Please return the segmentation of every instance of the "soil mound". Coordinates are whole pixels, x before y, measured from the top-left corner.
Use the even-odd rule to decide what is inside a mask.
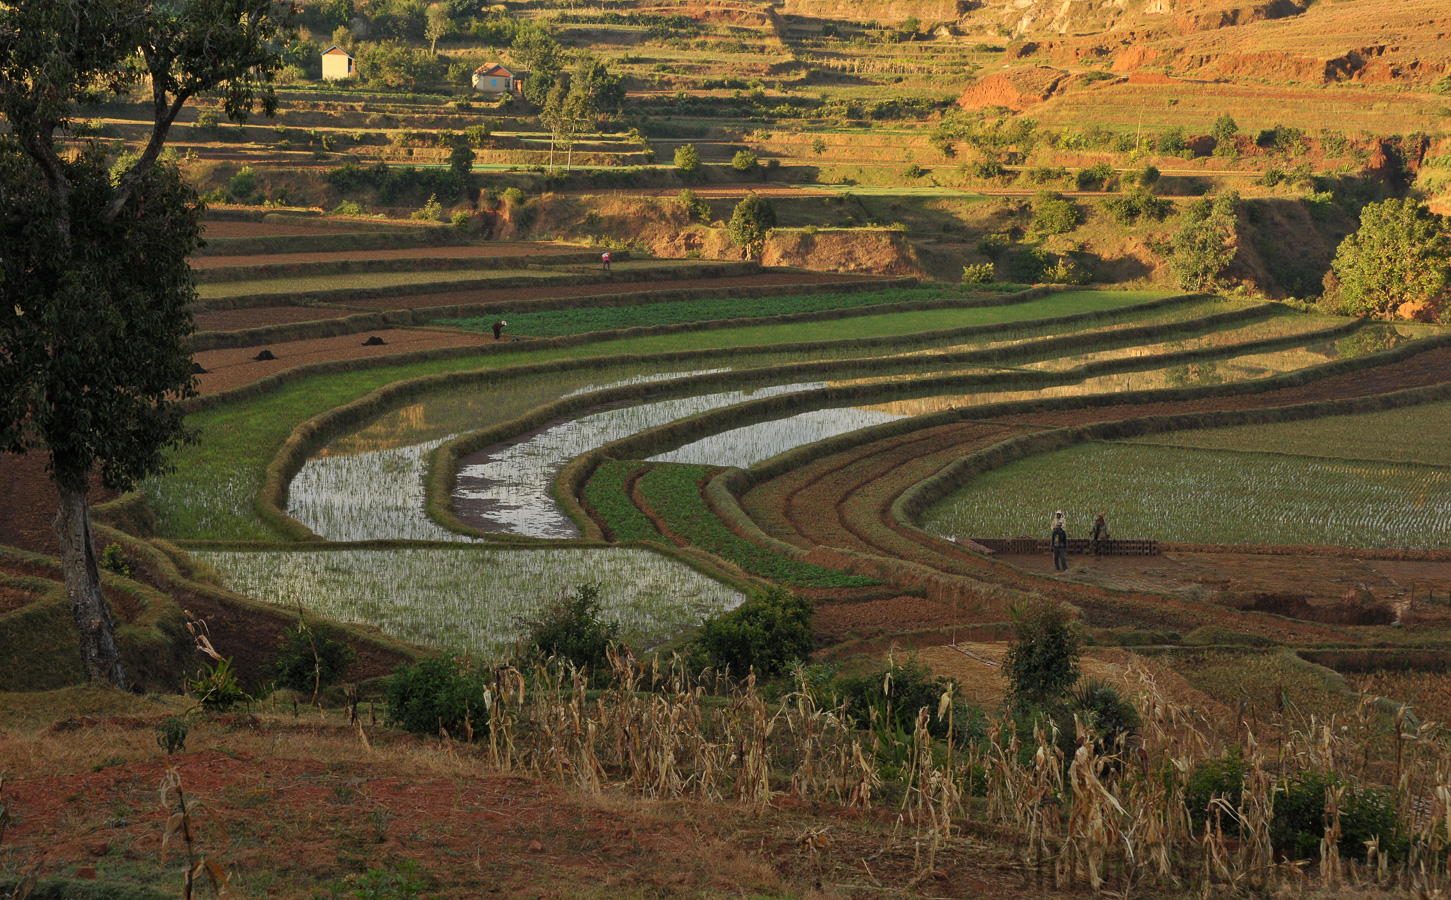
[[[272,361],[278,359],[270,350],[264,349],[252,358],[255,361]]]
[[[1069,77],[1068,73],[1049,67],[1039,66],[1033,68],[991,75],[968,87],[958,99],[957,104],[964,109],[978,109],[996,106],[1017,110],[1045,101],[1061,88]]]
[[[203,367],[197,362],[193,362],[191,369],[191,374],[196,375],[209,374],[208,370]]]
[[[377,335],[373,335],[363,342],[361,346],[382,346],[386,344],[386,341]]]

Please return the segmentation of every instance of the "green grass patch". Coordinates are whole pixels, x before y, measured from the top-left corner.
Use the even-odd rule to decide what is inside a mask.
[[[1025,459],[981,475],[928,510],[923,521],[933,533],[956,536],[1046,535],[1050,515],[1055,508],[1067,511],[1070,536],[1085,536],[1095,513],[1106,513],[1117,537],[1192,542],[1239,544],[1296,544],[1435,549],[1451,547],[1451,469],[1402,464],[1100,442],[1093,442]]]
[[[831,588],[866,586],[879,583],[869,578],[852,575],[778,555],[735,534],[710,510],[700,492],[700,483],[714,470],[706,465],[655,465],[639,482],[638,489],[642,499],[670,532],[696,547],[733,563],[749,574],[792,586]]]

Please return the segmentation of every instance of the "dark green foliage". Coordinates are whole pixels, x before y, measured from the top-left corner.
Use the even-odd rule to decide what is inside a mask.
[[[183,718],[172,717],[163,721],[156,729],[158,746],[169,755],[184,751],[189,730],[189,723]]]
[[[105,547],[100,562],[102,568],[116,574],[129,577],[133,571],[132,563],[118,543],[112,543]]]
[[[1332,266],[1333,277],[1327,277],[1327,303],[1338,313],[1385,318],[1409,317],[1433,320],[1444,319],[1451,294],[1451,223],[1415,199],[1391,200],[1367,205],[1362,212],[1360,229],[1341,243]]]
[[[1256,138],[1256,142],[1258,146],[1286,154],[1293,154],[1303,149],[1304,131],[1298,128],[1277,124],[1273,128],[1260,131]]]
[[[1233,747],[1225,756],[1203,761],[1194,768],[1185,786],[1185,805],[1196,833],[1202,833],[1206,820],[1214,820],[1215,814],[1209,807],[1214,798],[1221,798],[1232,809],[1238,810],[1243,790],[1245,767],[1240,747]],[[1228,835],[1238,835],[1239,825],[1237,815],[1221,809],[1217,820]]]
[[[1079,714],[1079,718],[1093,731],[1101,747],[1108,752],[1120,752],[1139,728],[1140,718],[1136,709],[1113,685],[1097,679],[1092,679],[1078,685],[1070,697],[1070,708]]]
[[[1010,277],[1014,282],[1026,284],[1036,284],[1043,283],[1045,274],[1056,264],[1053,255],[1043,248],[1031,245],[1019,245],[1013,252],[1009,259]]]
[[[1182,153],[1187,147],[1183,130],[1179,128],[1172,128],[1159,135],[1156,141],[1156,149],[1161,153],[1175,155]]]
[[[733,243],[746,249],[748,256],[754,257],[759,255],[769,232],[775,228],[777,219],[775,210],[770,201],[754,193],[750,193],[737,204],[727,227],[727,231]]]
[[[1075,230],[1082,221],[1082,214],[1076,203],[1055,192],[1041,192],[1033,204],[1034,216],[1031,229],[1040,234],[1064,234]]]
[[[967,705],[950,679],[934,675],[928,667],[913,656],[904,663],[895,662],[865,675],[840,677],[830,684],[830,690],[846,702],[858,725],[868,728],[873,721],[883,723],[891,730],[910,738],[920,711],[925,708],[930,714],[928,730],[936,738],[948,737],[950,718],[954,737],[960,742],[970,738],[982,723],[982,711]],[[950,709],[938,715],[944,695],[951,691]]]
[[[466,184],[468,177],[471,173],[476,154],[467,141],[459,141],[453,147],[450,154],[450,171],[458,180]]]
[[[385,684],[384,691],[388,706],[387,718],[390,724],[416,734],[437,734],[441,727],[458,738],[466,734],[465,721],[475,724],[486,718],[485,691],[490,688],[492,681],[486,674],[450,655],[442,655],[399,666]]]
[[[668,531],[689,541],[692,545],[729,561],[750,574],[784,584],[808,587],[850,587],[877,584],[872,579],[845,573],[779,555],[737,535],[708,507],[700,492],[700,482],[712,472],[711,467],[673,464],[655,465],[638,483],[638,489],[644,502],[662,521]]]
[[[977,248],[980,253],[990,259],[996,261],[1000,259],[1011,245],[1012,241],[1008,235],[1000,233],[989,233],[982,236],[978,241]]]
[[[1036,598],[1010,609],[1014,636],[1003,661],[1004,676],[1008,684],[1008,700],[1018,710],[1046,707],[1056,703],[1064,697],[1079,677],[1078,661],[1082,638],[1075,624],[1061,604],[1047,599]]]
[[[689,217],[705,222],[709,222],[712,216],[712,209],[708,203],[699,199],[695,193],[688,189],[683,189],[677,197],[677,201],[686,211]]]
[[[732,159],[731,166],[736,172],[747,173],[752,172],[756,170],[758,163],[758,159],[755,153],[748,150],[741,150],[736,152]]]
[[[1075,176],[1075,184],[1078,190],[1090,190],[1107,189],[1116,175],[1114,168],[1106,162],[1100,162],[1091,167],[1078,171]]]
[[[1383,852],[1393,857],[1404,850],[1405,838],[1400,832],[1394,800],[1388,790],[1351,785],[1336,775],[1316,772],[1303,772],[1277,784],[1273,818],[1270,824],[1271,843],[1275,851],[1294,859],[1318,859],[1326,825],[1327,791],[1336,788],[1345,789],[1339,805],[1341,835],[1338,848],[1343,857],[1365,860],[1367,853],[1366,842],[1379,837]]]
[[[751,670],[761,677],[771,677],[787,673],[795,663],[808,657],[814,645],[811,623],[815,611],[811,601],[798,597],[777,586],[765,592],[753,594],[737,609],[707,619],[695,641],[714,667],[728,669],[734,676],[743,677]]]
[[[968,170],[972,177],[985,180],[997,180],[1006,175],[1006,170],[1000,161],[994,158],[985,158],[970,165]]]
[[[329,171],[325,177],[331,186],[345,193],[371,188],[377,191],[379,200],[390,204],[402,198],[409,197],[420,199],[432,195],[455,196],[466,187],[466,181],[455,170],[421,169],[411,166],[393,167],[382,161],[366,168],[350,163]]]
[[[1183,214],[1181,227],[1173,239],[1173,254],[1170,267],[1185,290],[1202,290],[1212,287],[1218,276],[1237,254],[1234,244],[1239,198],[1237,193],[1231,192],[1215,198],[1202,198],[1190,205]]]
[[[577,587],[572,596],[563,595],[545,607],[539,619],[528,623],[526,641],[532,653],[540,657],[554,657],[571,662],[578,668],[601,672],[609,668],[608,650],[611,643],[618,642],[619,624],[604,622],[600,615],[600,584],[585,584]]]
[[[447,70],[439,58],[425,49],[392,42],[365,45],[356,51],[357,76],[369,86],[411,90],[435,85],[444,80]]]
[[[358,659],[353,648],[339,638],[340,632],[330,626],[300,620],[298,624],[286,631],[279,645],[275,671],[278,686],[300,692],[309,693],[333,683]]]
[[[1135,190],[1120,195],[1106,198],[1101,201],[1102,208],[1119,225],[1134,225],[1142,219],[1162,222],[1174,209],[1172,201],[1158,197],[1144,190]]]

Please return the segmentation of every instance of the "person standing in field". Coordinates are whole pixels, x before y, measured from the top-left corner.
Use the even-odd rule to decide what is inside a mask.
[[[501,340],[503,329],[507,326],[507,322],[503,320],[499,320],[492,324],[493,333],[496,341]]]
[[[1104,513],[1099,513],[1093,526],[1092,535],[1092,549],[1095,556],[1101,555],[1103,545],[1110,537],[1110,531]]]
[[[601,255],[602,270],[606,271],[610,271],[611,267],[611,253],[607,251]]]
[[[1055,519],[1050,538],[1050,547],[1052,551],[1055,571],[1060,572],[1066,571],[1068,567],[1066,556],[1068,540],[1061,512]]]

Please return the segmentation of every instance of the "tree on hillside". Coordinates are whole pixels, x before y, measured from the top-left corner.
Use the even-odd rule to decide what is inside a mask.
[[[549,93],[563,70],[565,58],[563,50],[544,26],[532,22],[521,25],[511,43],[510,48],[513,59],[528,71],[522,90],[525,98],[537,106],[543,106],[547,100]]]
[[[687,180],[697,177],[701,172],[702,165],[700,156],[693,144],[685,144],[675,150],[674,157],[674,165]]]
[[[1230,142],[1234,140],[1239,132],[1239,128],[1235,120],[1226,112],[1219,116],[1214,123],[1211,130],[1211,136],[1219,143]]]
[[[1359,229],[1340,244],[1327,281],[1325,303],[1337,312],[1352,315],[1432,321],[1446,318],[1451,292],[1451,223],[1418,201],[1393,199],[1365,206]]]
[[[219,96],[227,115],[240,122],[259,100],[269,115],[276,106],[270,83],[283,62],[277,52],[291,36],[292,7],[269,0],[176,0],[162,5],[142,0],[17,0],[0,6],[0,111],[10,131],[0,139],[0,283],[6,299],[0,321],[0,444],[12,453],[43,452],[60,497],[55,526],[84,668],[89,679],[130,687],[98,575],[88,500],[88,480],[96,470],[111,490],[130,490],[140,478],[166,469],[166,452],[190,438],[177,403],[195,394],[187,336],[195,329],[189,309],[197,294],[187,257],[198,244],[201,206],[174,166],[161,159],[168,132],[187,100],[204,91]],[[149,92],[154,121],[142,152],[114,159],[103,144],[75,136],[79,107],[125,97],[137,87]]]
[[[449,12],[442,4],[435,3],[426,9],[425,37],[430,41],[430,53],[436,53],[436,46],[439,39],[447,35],[452,27]]]
[[[1233,192],[1214,198],[1202,198],[1189,206],[1183,215],[1180,229],[1172,240],[1173,253],[1170,263],[1172,270],[1184,290],[1206,290],[1212,288],[1218,276],[1236,255],[1235,237],[1239,195]]]
[[[760,254],[767,235],[776,225],[776,213],[772,204],[766,199],[755,193],[750,193],[736,205],[727,227],[728,234],[736,245],[746,248],[748,257],[754,258]]]

